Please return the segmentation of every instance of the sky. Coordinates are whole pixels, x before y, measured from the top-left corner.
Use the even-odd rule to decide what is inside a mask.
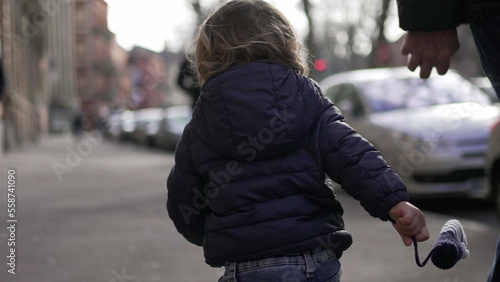
[[[105,0],[108,4],[108,21],[109,29],[116,34],[118,44],[128,50],[137,45],[158,52],[162,51],[166,45],[171,51],[180,51],[184,49],[186,43],[192,38],[195,21],[195,15],[187,0]],[[304,31],[307,25],[305,18],[300,11],[297,0],[269,0],[288,17],[293,24],[299,34]],[[201,3],[211,2],[206,0]]]
[[[193,36],[196,17],[188,0],[105,0],[108,4],[108,24],[111,31],[116,34],[118,43],[127,50],[136,45],[158,52],[164,50],[166,45],[170,51],[185,51]],[[267,0],[281,10],[290,21],[301,37],[305,36],[308,28],[307,21],[303,12],[300,0]],[[386,35],[390,41],[398,39],[404,32],[397,25],[397,17],[389,17]],[[210,3],[216,4],[219,0],[200,0],[203,6],[208,7]],[[316,17],[326,13],[317,11]],[[332,12],[326,14],[332,16],[337,15]],[[314,0],[313,4],[319,2],[324,0]],[[397,8],[393,7],[393,12]]]

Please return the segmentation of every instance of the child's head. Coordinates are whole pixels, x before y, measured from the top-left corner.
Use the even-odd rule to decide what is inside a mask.
[[[226,3],[210,15],[200,27],[193,43],[194,51],[194,61],[201,85],[210,77],[234,64],[265,60],[281,62],[300,73],[306,75],[308,71],[305,55],[305,49],[289,22],[282,13],[268,3],[262,0],[234,0]]]

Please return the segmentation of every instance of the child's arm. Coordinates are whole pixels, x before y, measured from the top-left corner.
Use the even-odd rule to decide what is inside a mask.
[[[425,216],[418,208],[407,202],[401,202],[398,204],[389,211],[389,215],[391,216],[394,228],[396,229],[402,238],[405,245],[409,247],[412,243],[411,237],[415,237],[417,241],[426,241],[429,237],[429,233],[425,221]]]
[[[390,220],[389,211],[400,202],[409,200],[405,185],[398,175],[385,161],[373,146],[346,123],[337,108],[327,101],[322,113],[322,125],[320,135],[320,146],[326,173],[334,181],[340,184],[343,190],[359,201],[365,210],[371,215],[385,221]]]
[[[179,233],[183,235],[188,241],[199,246],[203,245],[205,219],[208,209],[208,204],[203,194],[203,190],[205,183],[203,179],[197,174],[195,169],[191,160],[191,154],[189,146],[186,142],[189,138],[183,136],[183,140],[181,140],[176,149],[175,160],[175,164],[170,173],[167,182],[167,188],[168,192],[167,205],[168,214],[174,223]]]
[[[360,202],[363,207],[373,216],[385,220],[391,220],[395,228],[401,236],[405,245],[409,246],[412,242],[411,237],[415,236],[418,242],[428,240],[429,235],[425,222],[425,217],[419,209],[408,202],[408,196],[405,185],[402,180],[397,174],[385,161],[377,150],[370,143],[344,122],[339,110],[327,101],[323,110],[323,121],[320,139],[320,147],[324,159],[325,169],[330,178],[341,185],[343,189]]]

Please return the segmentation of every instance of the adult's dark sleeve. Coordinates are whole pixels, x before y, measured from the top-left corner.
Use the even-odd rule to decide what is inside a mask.
[[[461,0],[463,1],[462,8],[464,10],[464,14],[469,18],[473,17],[480,16],[485,13],[489,13],[492,12],[496,13],[500,13],[500,0]]]
[[[437,31],[444,30],[456,27],[465,21],[460,0],[397,0],[398,7],[399,23],[400,28],[407,31]]]

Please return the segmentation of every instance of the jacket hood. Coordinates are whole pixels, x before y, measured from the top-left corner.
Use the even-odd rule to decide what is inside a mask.
[[[307,139],[310,131],[320,115],[322,106],[325,102],[316,83],[304,76],[297,74],[293,70],[278,63],[270,62],[256,62],[236,65],[215,76],[211,77],[203,86],[201,95],[193,113],[193,123],[196,131],[202,139],[219,153],[227,157],[238,160],[253,161],[273,157],[289,152],[304,143]]]

